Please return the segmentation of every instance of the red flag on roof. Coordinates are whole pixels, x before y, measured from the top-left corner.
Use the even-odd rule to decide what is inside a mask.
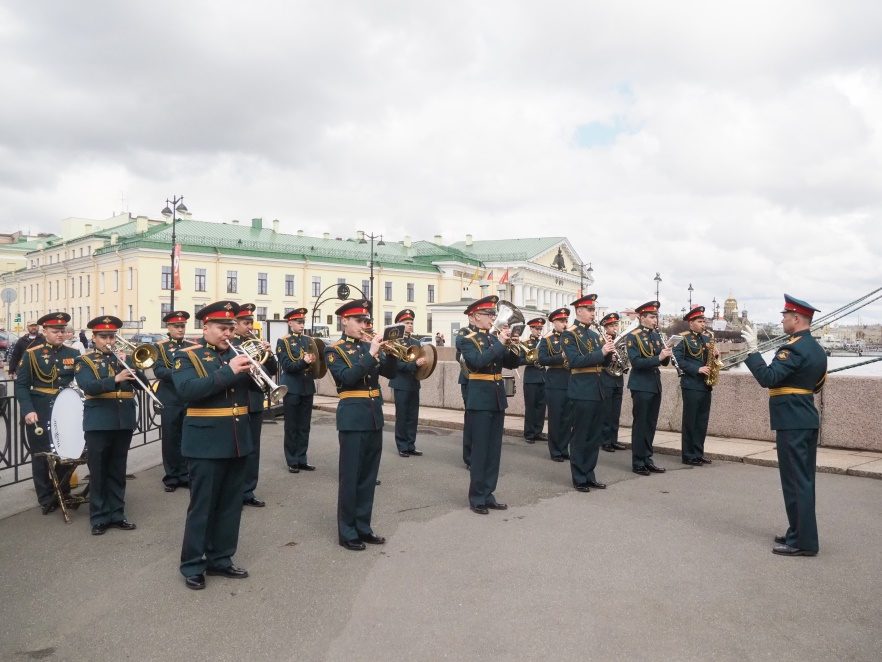
[[[507,268],[505,272],[500,279],[499,282],[500,285],[505,284],[509,282],[509,269]]]

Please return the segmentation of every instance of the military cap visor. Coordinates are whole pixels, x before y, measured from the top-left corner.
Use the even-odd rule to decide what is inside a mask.
[[[413,310],[409,309],[405,309],[396,314],[395,319],[394,318],[395,323],[398,323],[406,321],[413,321],[415,318],[415,314]]]
[[[166,314],[162,319],[163,323],[168,324],[176,324],[185,323],[189,320],[190,316],[189,312],[185,311],[174,311]]]
[[[496,306],[499,300],[499,297],[495,295],[491,295],[477,300],[468,305],[463,314],[470,315],[479,312],[489,312],[496,313]]]
[[[617,323],[620,321],[620,317],[618,313],[609,313],[601,319],[600,324],[603,326],[613,323]]]
[[[540,328],[544,326],[546,322],[545,318],[539,317],[540,318],[535,318],[528,321],[526,325],[533,327],[538,327]]]
[[[805,316],[811,318],[815,312],[820,312],[819,310],[804,301],[791,296],[785,293],[785,301],[784,308],[781,312],[782,314],[789,312],[797,313]]]
[[[64,312],[54,312],[43,316],[35,323],[45,328],[48,327],[64,327],[70,322],[71,316]]]
[[[365,299],[357,300],[347,301],[335,311],[335,315],[342,317],[355,317],[370,319],[370,301]]]
[[[117,331],[122,328],[123,325],[121,320],[117,317],[113,316],[101,316],[88,321],[87,328],[94,331]]]
[[[553,322],[560,319],[567,320],[569,319],[570,312],[569,308],[563,307],[553,311],[549,314],[548,319]]]
[[[705,306],[694,306],[683,318],[684,321],[692,321],[705,318],[704,311],[705,313]]]
[[[201,321],[206,322],[234,322],[235,318],[239,311],[239,307],[236,302],[225,300],[214,302],[205,306],[196,313],[196,318]]]
[[[284,318],[289,321],[294,320],[304,320],[308,311],[306,307],[294,309],[285,314]]]
[[[649,301],[636,308],[635,312],[640,315],[645,314],[658,314],[660,307],[660,302],[656,301]]]
[[[578,307],[595,308],[596,306],[597,294],[588,294],[579,298],[570,304],[570,305],[574,307]]]

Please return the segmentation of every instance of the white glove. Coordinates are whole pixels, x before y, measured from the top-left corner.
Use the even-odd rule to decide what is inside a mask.
[[[752,352],[756,351],[758,345],[756,329],[749,325],[743,325],[741,333],[742,337],[747,344],[749,351]]]

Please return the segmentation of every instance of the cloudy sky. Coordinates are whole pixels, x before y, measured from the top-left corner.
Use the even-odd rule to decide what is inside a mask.
[[[446,240],[565,235],[595,270],[595,288],[612,306],[627,307],[653,297],[655,272],[662,273],[661,300],[668,309],[685,306],[689,282],[699,303],[734,294],[756,319],[776,319],[784,290],[829,311],[882,285],[882,4],[875,0],[707,2],[475,1],[360,0],[52,2],[0,0],[0,65],[5,91],[0,110],[0,230],[58,231],[65,216],[103,218],[120,209],[156,217],[170,194],[184,194],[195,219],[278,218],[284,231],[349,234],[357,227],[387,236]],[[863,321],[882,321],[882,304],[864,310]]]

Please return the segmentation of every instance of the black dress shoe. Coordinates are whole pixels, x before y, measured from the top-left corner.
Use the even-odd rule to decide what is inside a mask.
[[[703,464],[700,458],[692,458],[690,459],[683,459],[681,464],[696,466],[702,466]]]
[[[406,451],[399,450],[398,452],[398,456],[406,458],[411,456],[410,455],[409,452],[405,450]]]
[[[315,471],[316,467],[307,463],[301,463],[297,465],[300,470],[307,471]]]
[[[50,504],[46,504],[41,506],[41,511],[44,516],[55,511],[58,507],[57,501]]]
[[[711,464],[712,462],[712,460],[704,456],[703,456],[699,458],[702,464]]]
[[[491,503],[487,503],[486,506],[487,509],[498,510],[508,510],[508,505],[504,503],[496,502]]]
[[[407,453],[411,456],[422,456],[424,452],[414,449],[410,449]]]
[[[164,487],[164,491],[168,493],[171,493],[176,491],[177,487],[176,485],[165,485]]]
[[[570,454],[566,453],[564,453],[563,455],[562,453],[562,458],[565,460],[570,460]]]
[[[557,457],[552,457],[551,460],[555,462],[560,462],[560,463],[564,462],[566,458],[565,458],[562,456],[555,456]]]
[[[204,574],[197,574],[185,578],[185,584],[187,588],[194,590],[201,590],[205,588],[206,583]]]
[[[96,536],[105,534],[107,529],[107,524],[98,524],[91,527],[91,534]]]
[[[535,444],[536,439],[534,438],[525,437],[525,442],[532,445],[533,444]]]
[[[231,566],[220,568],[209,568],[206,570],[206,574],[214,576],[220,576],[228,578],[246,578],[250,575],[245,569],[232,565]]]
[[[574,488],[578,491],[588,493],[586,492],[590,492],[590,488],[587,484],[583,483],[578,483],[580,484],[574,484]]]
[[[380,545],[385,544],[386,540],[384,537],[376,535],[372,533],[372,534],[363,535],[359,534],[359,540],[365,543],[375,545]]]
[[[541,433],[539,434],[538,434],[534,437],[535,441],[547,441],[548,439],[547,435],[543,434],[545,433]]]
[[[606,484],[595,481],[590,481],[590,479],[587,483],[588,486],[592,488],[599,489],[606,489]]]
[[[644,466],[632,467],[632,472],[643,476],[649,476],[650,472],[648,468]]]
[[[789,556],[817,556],[817,551],[804,550],[784,544],[778,544],[773,547],[772,552],[773,554]]]
[[[782,545],[786,544],[786,536],[775,536],[773,541],[777,544]]]
[[[665,467],[660,467],[651,463],[646,465],[647,470],[653,473],[665,473],[666,471]]]
[[[243,505],[246,505],[254,507],[265,507],[266,503],[263,501],[254,497],[249,498],[243,501]]]
[[[607,444],[608,445],[602,445],[602,450],[608,452],[615,452],[616,449],[611,445]]]
[[[613,442],[611,445],[617,450],[624,450],[628,447],[618,442]]]
[[[135,524],[124,519],[120,521],[112,522],[107,526],[126,530],[133,530],[137,528]]]
[[[289,473],[297,474],[300,470],[299,465],[288,465],[288,469]]]
[[[489,510],[486,506],[481,505],[477,506],[470,506],[471,511],[477,514],[485,515],[489,514]]]
[[[465,468],[468,470],[470,470],[471,466],[469,463],[465,463]]]
[[[360,540],[346,540],[344,541],[340,541],[339,545],[346,549],[352,551],[362,551],[366,549],[365,543]]]

